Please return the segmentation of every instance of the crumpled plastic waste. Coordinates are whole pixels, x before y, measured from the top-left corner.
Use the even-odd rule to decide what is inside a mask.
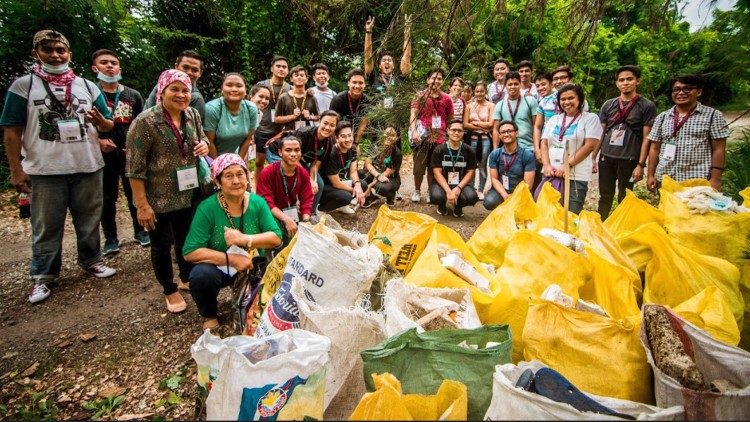
[[[542,236],[546,237],[553,240],[567,248],[585,255],[585,248],[584,244],[581,240],[574,236],[568,233],[554,229],[548,228],[541,228],[538,233]]]
[[[606,317],[609,317],[605,310],[597,304],[580,299],[576,301],[570,296],[564,293],[559,285],[555,284],[550,284],[544,291],[541,296],[541,299],[553,302],[565,307],[595,314]]]
[[[686,204],[692,214],[705,214],[711,211],[730,213],[745,213],[750,212],[750,208],[740,205],[735,201],[710,187],[706,186],[697,186],[687,188],[682,191],[673,193]]]

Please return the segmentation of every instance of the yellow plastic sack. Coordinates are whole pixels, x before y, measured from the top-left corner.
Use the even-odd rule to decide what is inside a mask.
[[[545,182],[539,195],[536,203],[538,211],[538,215],[534,221],[534,229],[538,230],[542,228],[550,228],[562,231],[564,230],[564,223],[565,211],[563,206],[560,202],[561,195],[560,192],[553,188],[550,183]],[[576,225],[577,216],[573,213],[569,211],[568,218],[568,233],[575,234],[577,230]]]
[[[573,383],[579,389],[602,396],[611,397],[649,404],[654,402],[652,386],[652,374],[638,336],[638,327],[628,320],[617,320],[591,313],[563,307],[553,302],[536,301],[530,306],[523,334],[523,356],[526,361],[537,359],[559,372]]]
[[[672,193],[663,189],[661,193],[660,209],[664,212],[666,229],[670,236],[676,243],[699,253],[724,259],[734,263],[743,258],[750,250],[750,213],[730,214],[715,212],[710,212],[706,214],[691,214],[688,206]]]
[[[669,176],[665,175],[662,180],[660,189],[672,193],[679,192],[685,189],[685,188],[701,186],[710,186],[710,182],[706,179],[691,179],[685,180],[680,182],[676,181]]]
[[[664,224],[664,213],[650,205],[645,201],[637,198],[631,190],[627,190],[625,199],[615,209],[604,222],[604,226],[614,235],[618,237],[628,232],[630,232],[645,224],[651,223]]]
[[[738,193],[743,198],[744,202],[743,201],[743,206],[748,207],[750,207],[750,187],[747,187]]]
[[[522,181],[506,201],[491,212],[477,228],[466,244],[479,261],[497,266],[502,265],[504,253],[508,243],[515,233],[519,231],[518,227],[524,227],[525,223],[537,217],[537,208],[527,185]]]
[[[453,380],[444,380],[435,395],[402,394],[401,385],[398,379],[389,373],[372,374],[376,388],[374,392],[365,394],[352,414],[349,420],[466,420],[468,407],[467,389],[464,384]]]
[[[750,260],[743,260],[739,262],[740,276],[740,289],[745,305],[745,310],[743,324],[741,327],[741,338],[739,346],[745,350],[750,351]]]
[[[492,313],[479,315],[483,323],[504,323],[510,325],[513,336],[513,363],[520,361],[523,355],[522,334],[527,315],[530,297],[539,297],[550,284],[558,284],[564,293],[578,300],[578,290],[592,277],[592,266],[584,256],[532,231],[524,230],[517,233],[510,242],[506,250],[504,263],[498,270],[495,278],[500,289],[489,309]]]
[[[740,340],[740,333],[731,310],[725,296],[719,289],[711,285],[690,299],[675,307],[673,310],[686,320],[709,333],[715,339],[736,347]]]
[[[650,256],[645,268],[644,303],[652,303],[664,305],[674,308],[696,295],[708,287],[715,286],[723,293],[732,311],[737,325],[743,323],[744,303],[739,290],[739,269],[727,261],[695,252],[672,240],[662,228],[653,223],[645,225],[621,239],[626,253],[630,247],[643,251]]]
[[[377,218],[373,223],[368,233],[369,242],[377,246],[385,254],[389,255],[391,264],[404,274],[408,273],[415,262],[424,249],[437,222],[435,219],[424,214],[414,212],[394,211],[383,205],[379,209]]]

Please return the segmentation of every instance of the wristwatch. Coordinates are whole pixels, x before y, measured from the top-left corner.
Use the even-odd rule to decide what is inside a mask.
[[[637,165],[643,168],[645,168],[647,163],[645,161],[643,162],[639,162]]]

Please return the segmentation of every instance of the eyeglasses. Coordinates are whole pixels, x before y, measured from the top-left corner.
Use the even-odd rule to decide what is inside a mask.
[[[451,132],[462,132],[465,130],[461,128],[452,128],[448,130]]]
[[[553,77],[552,81],[554,82],[557,81],[566,81],[570,79],[568,76],[556,76],[558,77]]]
[[[516,130],[509,129],[507,130],[498,131],[499,134],[501,135],[512,134],[516,132]]]
[[[682,87],[673,87],[672,89],[672,93],[675,94],[682,93],[680,92],[687,94],[691,92],[697,88],[696,86],[684,86]]]

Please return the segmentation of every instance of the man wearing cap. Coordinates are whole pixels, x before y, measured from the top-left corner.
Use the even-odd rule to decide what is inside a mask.
[[[101,256],[99,228],[102,209],[102,169],[104,165],[102,151],[112,151],[115,147],[111,140],[100,140],[96,132],[110,132],[114,126],[105,98],[95,83],[77,76],[68,66],[71,58],[70,43],[61,33],[51,30],[41,30],[34,35],[32,54],[36,62],[30,74],[15,80],[8,90],[0,122],[4,129],[4,142],[11,175],[11,182],[18,192],[31,192],[32,257],[30,275],[34,284],[29,297],[31,304],[49,298],[50,292],[46,284],[58,277],[61,269],[62,241],[67,210],[70,210],[77,237],[78,264],[88,272],[99,278],[113,276],[117,271],[103,264]]]

